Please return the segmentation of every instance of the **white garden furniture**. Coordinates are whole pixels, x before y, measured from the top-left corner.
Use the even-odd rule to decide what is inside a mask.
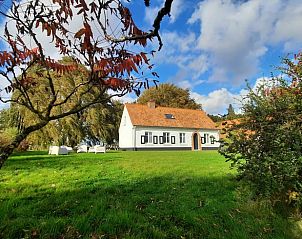
[[[77,150],[77,153],[85,152],[86,154],[88,151],[88,146],[86,145],[80,145]]]
[[[68,154],[68,150],[63,146],[64,147],[54,146],[50,146],[49,149],[49,154],[54,155],[66,155]]]
[[[105,146],[97,145],[95,146],[94,147],[95,153],[106,153],[106,147]]]
[[[73,148],[68,146],[61,146],[62,148],[66,148],[68,152],[68,153],[73,152]]]
[[[95,146],[90,147],[88,151],[90,153],[105,153],[106,151],[106,147],[104,146],[99,145],[95,145]]]

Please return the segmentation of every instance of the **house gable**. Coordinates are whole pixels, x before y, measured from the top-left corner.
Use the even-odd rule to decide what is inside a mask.
[[[135,139],[134,138],[135,136],[133,130],[133,125],[130,118],[128,111],[126,107],[124,107],[119,129],[119,147],[123,148],[124,147],[134,147],[135,143]]]

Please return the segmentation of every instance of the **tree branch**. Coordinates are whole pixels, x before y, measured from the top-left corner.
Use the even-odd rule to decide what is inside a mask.
[[[150,39],[156,36],[159,42],[159,47],[158,51],[160,51],[163,45],[161,38],[159,34],[161,23],[165,15],[166,15],[170,16],[171,8],[173,0],[166,0],[163,7],[159,10],[157,15],[153,23],[153,30],[149,31],[151,32],[143,35],[125,36],[119,39],[113,38],[107,35],[106,36],[109,40],[115,43],[119,43],[127,41],[133,41],[143,39]]]

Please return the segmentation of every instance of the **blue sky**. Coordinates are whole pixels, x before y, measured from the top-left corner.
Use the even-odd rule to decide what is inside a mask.
[[[182,87],[190,89],[194,98],[203,105],[205,110],[209,113],[224,113],[229,103],[235,104],[239,107],[237,99],[245,92],[246,80],[253,86],[264,78],[270,77],[271,72],[279,73],[274,68],[280,64],[281,57],[300,51],[302,47],[302,35],[299,31],[302,23],[302,5],[300,0],[272,0],[268,1],[258,0],[241,1],[223,0],[193,0],[189,1],[181,0],[174,0],[171,18],[164,21],[161,31],[164,46],[161,52],[157,54],[154,60],[161,82],[172,82]],[[137,1],[127,4],[133,11],[133,15],[144,27],[150,25],[156,11],[162,4],[161,0],[152,0],[150,8],[142,10],[144,6],[137,7]]]
[[[164,45],[161,51],[157,53],[153,59],[155,70],[160,76],[160,82],[168,82],[173,83],[183,88],[189,88],[193,97],[200,103],[207,112],[213,114],[224,113],[230,103],[239,108],[238,100],[245,91],[246,86],[245,79],[253,86],[259,83],[261,79],[269,77],[272,71],[278,74],[274,68],[280,64],[281,57],[287,56],[287,54],[296,53],[302,48],[302,35],[300,31],[302,22],[302,7],[301,0],[271,0],[267,1],[257,0],[174,0],[170,18],[165,18],[160,31]],[[131,9],[134,18],[139,26],[145,30],[150,30],[156,13],[163,4],[163,0],[151,0],[150,8],[145,8],[143,0],[134,0],[129,3],[125,0],[125,5]],[[134,95],[129,95],[122,100],[127,101],[136,100]],[[3,7],[11,1],[5,0]],[[156,40],[153,46],[157,49]]]

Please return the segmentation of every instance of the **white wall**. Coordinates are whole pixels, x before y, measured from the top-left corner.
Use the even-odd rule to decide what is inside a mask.
[[[210,138],[210,136],[214,136],[216,140],[219,140],[219,134],[218,130],[197,130],[193,129],[173,128],[149,127],[142,127],[137,126],[136,129],[136,147],[139,148],[145,148],[164,147],[162,148],[175,147],[180,148],[182,147],[187,148],[191,148],[192,146],[192,135],[194,132],[198,132],[202,138],[206,133]],[[142,144],[141,141],[141,136],[145,135],[145,132],[152,132],[152,139],[153,137],[154,136],[158,136],[158,142],[159,140],[159,136],[163,136],[163,132],[169,132],[170,134],[170,142],[168,143],[160,144],[159,142],[156,144],[147,142],[149,143]],[[205,144],[201,144],[203,148],[212,147],[219,147],[219,143],[217,142],[213,143],[212,145],[210,141]],[[185,143],[180,143],[180,138],[179,133],[185,133]],[[171,136],[175,136],[175,144],[171,144]]]
[[[137,127],[136,130],[136,145],[138,148],[142,147],[146,148],[159,147],[191,147],[192,143],[191,142],[191,136],[193,131],[189,129],[174,128],[170,128],[150,127]],[[141,141],[141,136],[145,134],[146,130],[148,132],[152,132],[152,137],[154,136],[158,136],[158,143],[156,144],[152,143],[148,143],[142,144]],[[160,144],[159,140],[159,136],[163,136],[163,132],[167,132],[170,133],[170,143]],[[179,133],[185,133],[185,143],[180,143],[179,137]],[[175,136],[175,144],[171,144],[171,136]]]
[[[134,146],[134,142],[135,138],[134,137],[134,133],[135,127],[132,125],[129,114],[126,108],[125,106],[123,112],[119,129],[119,147],[122,148],[133,148]]]
[[[220,143],[216,141],[220,140],[219,139],[220,133],[219,135],[219,130],[204,129],[204,130],[202,129],[198,131],[200,132],[199,133],[201,137],[204,137],[204,134],[208,134],[209,138],[211,137],[209,136],[214,136],[215,138],[215,142],[213,145],[209,139],[205,144],[201,144],[203,145],[201,146],[205,148],[212,147],[218,148],[220,145]]]

